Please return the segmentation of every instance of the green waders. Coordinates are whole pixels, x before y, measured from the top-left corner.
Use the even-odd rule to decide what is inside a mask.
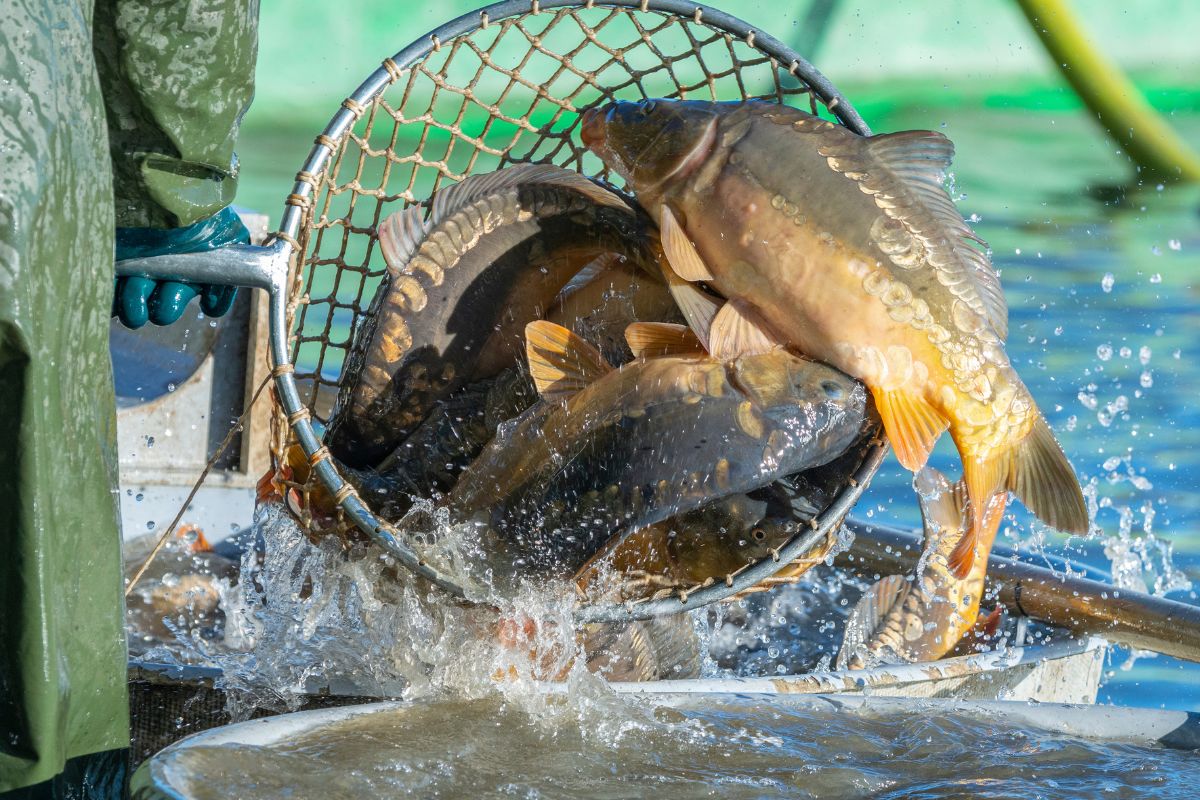
[[[0,4],[0,793],[28,786],[30,797],[116,797],[122,790],[128,719],[120,547],[116,501],[115,410],[107,342],[112,294],[114,226],[169,227],[192,225],[231,202],[237,182],[233,146],[240,119],[252,96],[258,0],[3,0]]]

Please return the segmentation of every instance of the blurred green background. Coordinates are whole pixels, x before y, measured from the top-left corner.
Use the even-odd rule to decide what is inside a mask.
[[[1067,538],[1046,529],[1016,508],[1004,532],[1004,544],[1033,551],[1053,550],[1113,571],[1116,583],[1197,603],[1191,582],[1200,583],[1200,325],[1196,277],[1200,272],[1200,188],[1182,185],[1137,184],[1131,163],[1102,132],[1057,71],[1011,0],[837,1],[819,39],[810,24],[813,0],[713,3],[799,49],[848,96],[875,132],[928,128],[945,131],[957,144],[952,190],[961,209],[991,246],[1011,308],[1010,356],[1056,431],[1086,487],[1097,529],[1091,537]],[[381,61],[443,22],[478,7],[471,2],[403,3],[363,0],[338,4],[308,0],[264,0],[256,102],[247,117],[239,150],[244,171],[238,203],[267,212],[276,222],[297,171],[317,135],[342,101]],[[1074,0],[1072,4],[1095,41],[1129,72],[1149,101],[1194,148],[1200,136],[1200,3],[1171,0],[1128,3]],[[1102,696],[1122,703],[1199,709],[1200,668],[1158,657],[1124,670],[1118,653]],[[908,476],[893,461],[879,475],[857,512],[915,525],[918,519]],[[957,476],[958,462],[945,441],[934,455],[934,466]]]

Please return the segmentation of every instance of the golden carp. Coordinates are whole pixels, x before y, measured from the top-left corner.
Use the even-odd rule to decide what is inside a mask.
[[[469,178],[436,194],[429,206],[410,206],[378,224],[379,242],[388,270],[356,332],[344,366],[338,402],[325,435],[326,444],[341,462],[354,467],[374,466],[423,421],[434,404],[470,382],[491,376],[517,361],[524,324],[542,317],[571,277],[606,253],[635,261],[646,257],[643,217],[621,197],[574,172],[550,165],[527,164]]]
[[[660,227],[663,247],[672,270],[671,287],[686,316],[716,358],[758,352],[782,342],[862,380],[870,389],[899,461],[914,473],[924,465],[938,437],[948,427],[962,458],[973,523],[951,563],[960,577],[970,570],[974,533],[981,530],[991,496],[1011,490],[1042,520],[1061,530],[1084,534],[1089,524],[1081,490],[1066,457],[1006,355],[1007,306],[984,243],[971,231],[942,185],[954,148],[946,137],[931,131],[912,131],[864,137],[795,108],[761,102],[721,103],[648,100],[614,103],[584,114],[581,136],[587,145],[625,180]],[[714,309],[693,284],[705,282],[728,300]]]
[[[571,575],[602,546],[637,529],[703,506],[719,497],[755,490],[784,476],[831,462],[856,441],[866,422],[866,397],[861,385],[832,368],[780,350],[722,361],[705,354],[683,326],[643,323],[631,326],[626,338],[637,359],[614,370],[591,345],[559,326],[541,320],[526,326],[529,367],[543,400],[503,427],[459,480],[446,500],[454,518],[476,522],[496,540],[486,552],[498,554],[508,567]]]
[[[1004,496],[996,495],[985,512],[985,528],[972,538],[965,535],[972,518],[966,507],[968,502],[965,482],[952,485],[939,471],[927,466],[918,473],[915,481],[922,512],[925,541],[923,556],[914,576],[894,575],[883,578],[868,590],[849,615],[837,665],[839,669],[856,669],[887,663],[935,661],[952,650],[961,638],[975,626],[984,585],[987,561],[1005,508]],[[958,577],[950,568],[952,554],[961,542],[973,540],[972,568],[965,577]]]

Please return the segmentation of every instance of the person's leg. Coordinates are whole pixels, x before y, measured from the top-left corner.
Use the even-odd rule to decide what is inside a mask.
[[[90,774],[86,756],[105,753],[120,767],[128,741],[126,658],[116,504],[115,410],[107,345],[112,288],[113,218],[111,180],[104,115],[92,52],[89,4],[84,0],[6,0],[0,7],[0,279],[0,792],[39,783],[60,774],[68,762],[81,776]],[[54,787],[38,787],[42,797],[52,793]]]

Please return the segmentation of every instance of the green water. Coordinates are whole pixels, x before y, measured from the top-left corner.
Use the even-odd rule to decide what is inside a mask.
[[[983,82],[978,64],[966,78],[948,64],[922,76],[893,76],[880,57],[879,79],[865,69],[844,69],[854,77],[841,86],[876,132],[932,127],[949,135],[958,146],[953,175],[960,207],[992,247],[1011,309],[1010,356],[1038,400],[1096,503],[1097,535],[1069,540],[1034,525],[1026,513],[1017,509],[1004,535],[1008,545],[1052,550],[1109,569],[1114,554],[1124,584],[1160,591],[1177,600],[1198,602],[1185,580],[1200,580],[1200,384],[1196,274],[1200,273],[1200,188],[1129,185],[1133,167],[1100,133],[1066,88],[1044,69]],[[347,47],[340,53],[309,49],[304,60],[289,52],[278,38],[296,36],[296,19],[268,2],[264,40],[262,103],[248,115],[240,149],[244,172],[239,203],[278,215],[295,173],[340,98],[383,57],[463,5],[423,6],[401,19],[378,3],[364,4],[364,11],[379,12],[370,31],[334,26],[328,33]],[[1161,657],[1140,660],[1126,671],[1119,652],[1101,696],[1119,703],[1197,709],[1200,669]],[[1149,96],[1188,140],[1200,143],[1200,89],[1186,69],[1161,65],[1138,75]],[[892,461],[884,468],[857,512],[915,524],[918,517],[907,475]],[[933,462],[951,475],[959,469],[945,442]],[[849,58],[836,37],[823,45],[833,64],[845,64]],[[781,24],[790,28],[799,16],[799,6],[788,6]],[[358,39],[375,46],[394,40],[382,53],[353,45]],[[854,36],[854,26],[843,19],[839,35]],[[752,4],[746,15],[763,14],[766,4]]]

